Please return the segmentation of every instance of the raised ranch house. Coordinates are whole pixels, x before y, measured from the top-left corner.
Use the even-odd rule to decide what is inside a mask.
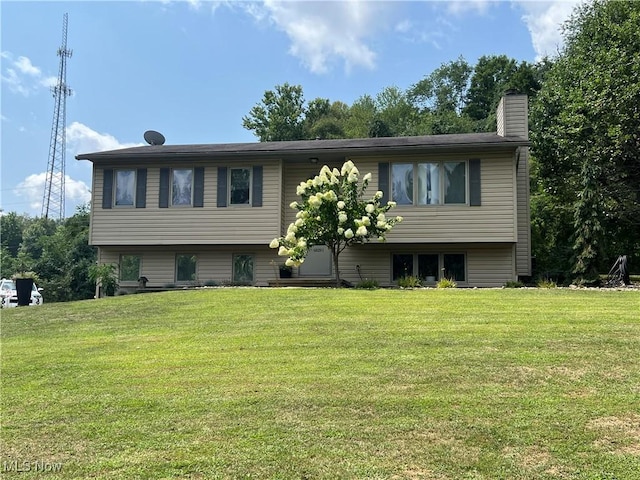
[[[99,248],[98,262],[118,264],[120,288],[137,288],[139,277],[147,278],[147,287],[158,287],[231,282],[263,286],[273,284],[284,259],[268,246],[272,239],[283,235],[297,212],[288,206],[297,199],[296,188],[299,183],[318,174],[322,164],[339,168],[350,158],[362,173],[373,173],[367,194],[380,190],[398,206],[389,213],[405,217],[389,234],[386,243],[373,242],[348,248],[340,257],[341,278],[353,283],[374,278],[382,286],[394,285],[401,276],[414,275],[431,284],[444,276],[455,279],[459,286],[494,287],[531,275],[528,150],[528,104],[526,95],[506,94],[497,109],[497,132],[406,137],[226,144],[154,145],[78,155],[76,159],[93,161],[90,243]],[[293,278],[327,279],[333,276],[330,253],[322,247],[314,247],[302,266],[293,270]]]

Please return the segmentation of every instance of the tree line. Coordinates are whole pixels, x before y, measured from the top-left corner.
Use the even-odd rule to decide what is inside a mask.
[[[0,217],[1,244],[0,261],[0,275],[4,278],[11,278],[14,274],[24,272],[34,272],[38,286],[43,288],[46,302],[68,301],[93,298],[95,291],[95,282],[90,279],[89,273],[97,258],[96,249],[88,244],[89,232],[89,207],[85,205],[78,208],[76,214],[61,221],[38,217],[30,217],[12,212]]]
[[[441,66],[405,90],[391,85],[374,96],[364,94],[350,105],[325,98],[305,100],[302,86],[285,83],[265,92],[263,98],[242,119],[242,125],[263,141],[423,135],[496,131],[496,105],[506,90],[514,89],[529,96],[531,152],[531,215],[532,245],[536,275],[560,281],[592,281],[601,273],[606,273],[619,254],[627,254],[633,272],[640,272],[640,2],[596,0],[577,7],[563,27],[565,46],[558,56],[535,63],[520,62],[503,55],[482,56],[473,66],[462,57]],[[24,270],[36,272],[48,302],[92,298],[96,289],[88,270],[96,261],[96,249],[88,245],[89,206],[82,206],[73,217],[58,221],[10,213],[0,217],[1,246],[0,271],[3,279]]]
[[[576,8],[563,27],[565,46],[557,57],[532,64],[496,55],[480,57],[474,66],[461,57],[441,66],[405,90],[390,85],[375,96],[363,95],[351,104],[319,98],[306,102],[301,85],[282,84],[267,92],[243,119],[243,126],[254,132],[260,141],[271,141],[423,135],[496,131],[496,106],[504,92],[512,89],[528,95],[530,100],[532,248],[537,274],[563,281],[575,280],[592,283],[622,254],[628,255],[633,270],[640,271],[640,2],[594,0]]]

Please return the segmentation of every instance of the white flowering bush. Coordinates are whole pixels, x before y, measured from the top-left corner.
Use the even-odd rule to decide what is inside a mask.
[[[395,202],[388,202],[383,206],[380,201],[384,192],[378,191],[368,200],[363,198],[371,177],[371,172],[364,175],[360,184],[359,171],[352,161],[346,161],[340,170],[323,166],[317,176],[298,185],[296,192],[301,198],[301,202],[291,202],[290,207],[297,210],[296,219],[288,228],[286,235],[275,239],[270,243],[270,247],[278,250],[278,255],[288,257],[285,264],[291,266],[299,266],[304,260],[310,247],[317,245],[326,245],[332,253],[336,284],[340,285],[338,258],[341,252],[350,245],[369,241],[374,238],[381,242],[386,241],[386,235],[402,218],[398,216],[387,217],[389,210],[395,206]]]

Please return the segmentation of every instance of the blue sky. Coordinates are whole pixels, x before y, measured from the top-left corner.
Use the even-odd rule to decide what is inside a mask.
[[[91,184],[91,163],[75,161],[75,154],[143,145],[143,132],[150,129],[161,131],[169,144],[251,142],[257,139],[242,127],[242,118],[262,97],[264,91],[284,82],[302,85],[306,100],[321,97],[350,104],[364,93],[374,96],[388,85],[406,89],[440,66],[461,56],[473,65],[481,55],[506,55],[517,60],[533,62],[545,55],[554,55],[561,46],[560,26],[580,0],[542,1],[324,1],[257,2],[241,1],[96,1],[38,2],[1,0],[0,4],[1,32],[1,155],[0,210],[40,216],[48,159],[54,103],[49,87],[56,82],[64,12],[68,14],[68,47],[74,54],[68,61],[67,82],[74,94],[67,99],[66,216],[74,214],[76,206],[89,200]]]

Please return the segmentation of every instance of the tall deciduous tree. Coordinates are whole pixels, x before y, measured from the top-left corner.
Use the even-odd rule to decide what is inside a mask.
[[[539,185],[539,194],[547,196],[546,203],[550,206],[565,206],[571,213],[573,227],[571,238],[561,238],[553,248],[560,250],[569,245],[573,248],[572,269],[575,275],[589,277],[604,269],[621,253],[635,255],[632,264],[640,259],[640,80],[640,2],[596,1],[577,7],[564,29],[565,47],[547,74],[542,88],[531,110],[531,135]]]
[[[263,142],[268,141],[282,141],[299,140],[304,138],[304,122],[306,110],[302,87],[298,85],[293,86],[286,83],[282,85],[277,85],[274,90],[265,91],[262,101],[251,109],[248,115],[243,117],[242,124],[246,129],[254,131],[255,135]]]
[[[460,113],[464,107],[469,80],[473,69],[464,58],[460,57],[455,61],[443,64],[428,76],[418,82],[409,89],[408,96],[413,102],[424,110],[435,112],[451,112]]]

